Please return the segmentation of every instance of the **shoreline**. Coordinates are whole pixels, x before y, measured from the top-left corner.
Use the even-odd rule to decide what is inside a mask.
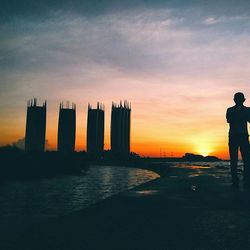
[[[4,147],[0,147],[0,158],[2,163],[1,168],[0,183],[15,180],[19,180],[23,181],[27,180],[49,178],[66,175],[78,175],[82,169],[86,169],[90,164],[117,166],[136,167],[138,166],[143,169],[147,169],[155,171],[161,175],[163,175],[168,171],[161,166],[165,165],[167,161],[168,164],[180,161],[184,162],[197,160],[207,162],[216,160],[221,160],[213,156],[204,157],[187,153],[184,157],[180,158],[141,158],[137,155],[133,153],[128,157],[117,156],[113,155],[109,152],[105,152],[105,154],[98,158],[94,157],[83,152],[64,153],[53,151],[48,151],[41,153],[28,153],[15,147],[8,146]]]

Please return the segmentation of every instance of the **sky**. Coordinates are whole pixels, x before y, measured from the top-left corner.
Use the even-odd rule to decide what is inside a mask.
[[[243,92],[247,98],[245,105],[250,107],[250,1],[212,1],[186,1],[135,0],[131,1],[99,0],[83,1],[77,0],[31,1],[3,0],[0,11],[0,145],[15,143],[25,137],[26,107],[27,100],[36,97],[41,104],[46,98],[48,104],[46,137],[47,141],[47,149],[56,149],[59,103],[69,101],[77,104],[77,129],[76,144],[77,150],[86,150],[86,127],[88,102],[94,107],[98,101],[105,105],[105,148],[110,149],[110,117],[112,101],[118,103],[122,100],[128,100],[132,107],[131,120],[131,150],[143,156],[181,156],[187,152],[209,155],[214,155],[227,159],[228,155],[227,143],[228,127],[225,118],[226,107],[233,106],[233,94],[239,91]]]

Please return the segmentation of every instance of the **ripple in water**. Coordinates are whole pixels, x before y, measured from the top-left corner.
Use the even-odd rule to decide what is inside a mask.
[[[21,182],[12,182],[0,187],[0,232],[8,233],[8,231],[21,231],[30,225],[49,218],[68,214],[75,211],[82,209],[100,200],[129,189],[141,184],[159,177],[159,175],[151,171],[146,170],[122,167],[96,166],[92,166],[80,176],[65,176],[52,179],[45,179]]]

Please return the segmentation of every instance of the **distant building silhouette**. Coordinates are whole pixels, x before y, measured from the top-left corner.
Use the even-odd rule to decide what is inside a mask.
[[[42,106],[37,106],[37,99],[33,98],[35,99],[28,101],[27,106],[26,128],[25,141],[25,151],[30,152],[43,152],[45,148],[45,144],[46,122],[46,101],[44,102]]]
[[[98,108],[94,109],[89,105],[88,104],[88,108],[87,129],[87,152],[90,154],[95,155],[99,155],[103,152],[104,148],[104,105],[97,103],[97,107]]]
[[[129,155],[130,151],[130,135],[131,113],[131,108],[128,102],[126,101],[125,101],[123,106],[121,101],[119,105],[112,103],[111,120],[111,149],[112,153],[127,156],[125,155]]]
[[[58,144],[57,148],[59,152],[70,153],[70,152],[74,152],[75,148],[75,143],[76,123],[76,105],[72,103],[72,108],[70,108],[69,103],[67,103],[65,108],[61,102],[59,112],[58,133]]]

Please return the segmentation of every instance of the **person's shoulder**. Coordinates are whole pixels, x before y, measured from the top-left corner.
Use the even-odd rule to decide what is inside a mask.
[[[229,112],[234,110],[235,108],[235,106],[231,106],[233,107],[230,107],[226,110]]]
[[[242,109],[243,111],[248,113],[249,111],[250,113],[250,107],[243,106]]]
[[[245,107],[244,105],[245,112],[249,115],[250,115],[250,107]]]

